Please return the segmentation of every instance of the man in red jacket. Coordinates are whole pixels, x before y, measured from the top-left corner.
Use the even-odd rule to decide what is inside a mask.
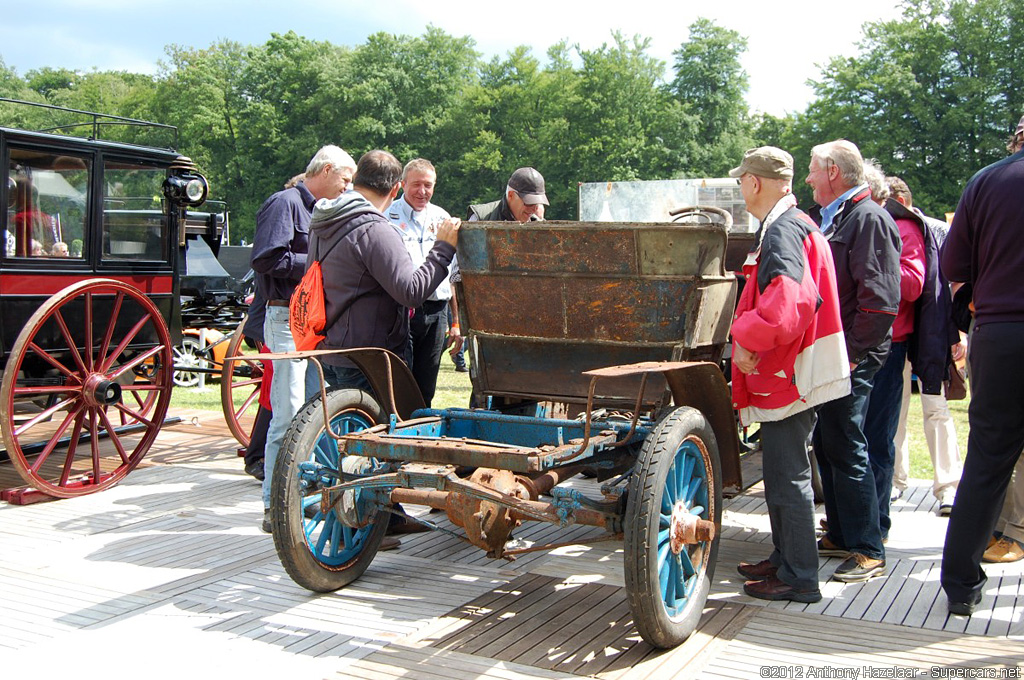
[[[741,295],[733,324],[732,381],[734,405],[743,423],[760,422],[765,492],[774,548],[770,557],[758,563],[740,563],[737,571],[748,580],[743,591],[756,599],[814,602],[821,600],[817,577],[818,565],[810,466],[806,443],[814,423],[814,407],[850,393],[849,367],[839,305],[835,272],[830,248],[810,217],[797,208],[792,192],[793,158],[776,147],[761,147],[747,151],[740,166],[729,172],[738,179],[748,211],[761,222],[754,246],[742,268],[748,281]]]

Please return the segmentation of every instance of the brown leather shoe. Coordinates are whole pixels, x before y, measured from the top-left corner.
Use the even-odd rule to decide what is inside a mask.
[[[817,543],[818,555],[822,557],[846,557],[849,553],[846,549],[833,543],[826,534],[821,537]]]
[[[751,563],[741,562],[737,567],[737,572],[748,581],[759,581],[776,576],[778,568],[771,563],[767,558],[757,563]]]
[[[757,599],[774,601],[785,600],[804,603],[812,603],[820,601],[822,597],[819,589],[807,590],[798,590],[781,581],[778,577],[773,576],[761,581],[749,581],[744,584],[743,589],[746,594]]]
[[[396,550],[401,544],[401,540],[397,538],[389,536],[385,536],[378,547],[378,551]]]
[[[1006,536],[1004,536],[986,549],[982,557],[983,561],[990,563],[1010,563],[1019,561],[1024,559],[1024,550],[1018,542]]]

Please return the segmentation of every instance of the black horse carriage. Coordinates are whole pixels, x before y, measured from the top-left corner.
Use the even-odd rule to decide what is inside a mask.
[[[90,493],[114,485],[140,463],[163,425],[171,393],[173,365],[172,350],[181,337],[180,274],[188,241],[198,239],[211,249],[219,245],[221,222],[216,217],[188,211],[206,201],[209,185],[190,159],[175,153],[176,131],[172,126],[35,104],[52,123],[47,131],[35,132],[0,126],[0,160],[8,169],[0,190],[0,201],[6,208],[0,220],[4,241],[0,257],[0,416],[4,453],[27,484],[48,496],[65,498]],[[133,138],[145,129],[171,139],[166,148],[101,139],[112,126],[128,127]],[[0,99],[0,123],[4,115],[29,104]],[[3,497],[12,502],[29,502],[24,490],[7,490]],[[89,137],[71,136],[62,132],[88,125]]]

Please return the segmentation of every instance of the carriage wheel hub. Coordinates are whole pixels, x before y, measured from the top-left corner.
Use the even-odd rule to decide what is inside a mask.
[[[94,373],[89,376],[86,380],[83,389],[83,394],[87,402],[93,406],[109,406],[117,403],[121,400],[122,388],[116,381],[108,380],[105,375]]]
[[[688,545],[713,540],[715,535],[715,524],[689,512],[684,503],[680,502],[674,506],[671,518],[669,541],[671,551],[677,555]]]

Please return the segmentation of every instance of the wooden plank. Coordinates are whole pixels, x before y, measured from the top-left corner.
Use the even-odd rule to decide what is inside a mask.
[[[899,560],[887,560],[887,572],[885,576],[871,579],[864,586],[876,581],[878,586],[877,593],[859,618],[863,620],[876,621],[882,621],[887,615],[901,593],[906,589],[911,597],[916,590],[917,582],[909,578],[913,564],[907,561]]]
[[[552,635],[547,645],[539,645],[520,653],[516,658],[517,662],[554,670],[564,659],[571,657],[579,651],[579,645],[593,636],[585,631],[615,617],[615,611],[621,609],[625,602],[621,594],[617,594],[603,586],[598,586],[604,593],[604,598],[589,608],[579,605],[573,607],[571,616],[567,616],[562,619],[556,633]]]
[[[514,617],[521,609],[550,592],[551,588],[558,581],[553,578],[534,576],[515,580],[502,589],[502,596],[489,605],[488,612],[481,617],[475,619],[473,625],[437,642],[433,645],[440,649],[455,649],[465,652],[477,648],[479,640],[491,640],[490,636],[483,637],[493,628],[505,629],[509,624],[503,623],[510,617]]]
[[[607,653],[615,654],[620,653],[618,646],[624,636],[633,631],[632,618],[628,604],[624,597],[614,599],[614,605],[604,616],[592,621],[570,638],[572,646],[566,645],[564,654],[553,660],[549,659],[543,660],[537,665],[562,671],[575,673],[586,665],[593,659]]]
[[[1024,635],[1021,565],[985,565],[990,577],[983,606],[973,618],[948,617],[938,578],[945,521],[933,515],[929,481],[915,479],[906,498],[895,505],[886,578],[858,585],[827,581],[840,559],[821,561],[822,603],[763,603],[741,594],[736,562],[763,558],[772,550],[770,529],[761,488],[726,501],[712,596],[696,634],[675,650],[656,651],[638,639],[621,587],[610,585],[622,570],[621,544],[609,543],[526,554],[512,563],[487,558],[482,551],[439,532],[403,536],[400,550],[378,555],[362,578],[337,593],[314,595],[292,583],[279,563],[271,538],[258,532],[261,509],[258,484],[245,475],[219,414],[206,414],[197,426],[181,426],[162,432],[145,466],[105,493],[33,506],[0,506],[0,607],[7,616],[0,624],[0,650],[32,654],[34,649],[75,648],[66,644],[103,631],[141,650],[155,641],[132,639],[132,631],[180,630],[184,640],[226,640],[224,664],[241,649],[283,660],[295,680],[327,676],[412,680],[447,668],[446,680],[467,678],[574,677],[582,672],[606,680],[652,680],[673,677],[755,677],[762,664],[844,667],[1011,664],[1024,657],[1017,635]],[[527,522],[515,532],[524,545],[600,536],[600,528]],[[574,477],[567,485],[597,497],[599,484]],[[425,517],[457,532],[443,513]],[[453,642],[473,643],[472,655]],[[408,507],[413,515],[426,514],[426,508]]]
[[[567,597],[553,599],[543,617],[538,617],[529,630],[501,650],[496,657],[507,660],[516,660],[533,650],[546,648],[548,652],[554,649],[553,644],[564,636],[563,628],[577,618],[582,611],[589,611],[607,601],[608,591],[595,584],[586,584],[579,587],[573,598]]]
[[[752,618],[757,615],[758,609],[734,603],[724,603],[721,609],[706,626],[702,625],[694,635],[681,647],[666,654],[666,660],[651,673],[643,676],[652,680],[664,677],[677,677],[684,674],[694,678],[741,632]],[[630,675],[628,680],[633,680],[634,676]]]
[[[461,647],[459,651],[470,653],[482,652],[489,657],[516,661],[518,656],[508,651],[510,647],[534,630],[538,621],[544,621],[553,615],[557,615],[565,607],[580,612],[578,602],[584,599],[587,592],[582,585],[568,585],[563,582],[535,591],[533,598],[522,598],[517,604],[518,610],[505,609],[502,613],[502,625],[493,627],[489,630],[477,635],[472,644]]]
[[[373,677],[386,678],[411,678],[429,680],[519,680],[527,678],[550,680],[580,680],[579,676],[506,662],[497,662],[474,656],[446,650],[416,648],[395,644],[385,648],[340,670],[335,678],[348,678],[362,680]]]

